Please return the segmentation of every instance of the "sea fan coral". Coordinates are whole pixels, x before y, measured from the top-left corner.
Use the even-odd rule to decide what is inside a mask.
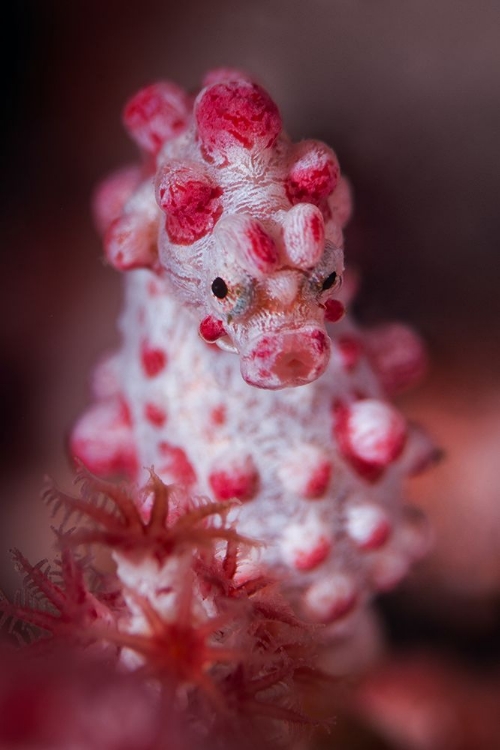
[[[59,564],[49,569],[45,563],[33,566],[17,551],[13,555],[23,578],[25,601],[14,604],[2,600],[0,610],[18,638],[30,644],[25,652],[58,671],[61,648],[72,647],[78,660],[86,653],[97,670],[104,670],[104,679],[113,683],[121,672],[134,672],[139,693],[146,687],[158,712],[164,705],[183,741],[178,747],[232,747],[236,736],[243,747],[272,740],[275,745],[290,741],[289,726],[310,728],[319,722],[304,710],[304,684],[315,685],[329,678],[316,667],[316,644],[311,627],[297,618],[279,590],[279,582],[262,578],[236,583],[240,557],[250,545],[224,523],[227,507],[187,498],[181,490],[176,497],[186,499],[184,508],[179,501],[169,514],[167,498],[176,493],[153,474],[148,484],[140,490],[103,481],[83,470],[77,479],[81,492],[77,498],[52,488],[45,493],[50,503],[80,514],[79,527],[57,535],[62,550]],[[96,543],[112,551],[116,564],[115,586],[105,588],[89,553],[81,557],[75,550]],[[144,521],[137,510],[141,498],[153,495],[148,520]],[[79,690],[72,671],[62,676],[70,690]],[[155,709],[153,713],[158,726],[165,728]],[[169,747],[159,734],[158,748]],[[47,690],[60,690],[48,679]],[[20,663],[23,669],[31,669],[24,657]],[[38,730],[42,739],[45,726],[42,721]],[[219,526],[214,525],[214,515],[218,514]],[[21,625],[31,626],[28,635]],[[7,653],[7,663],[16,663]]]

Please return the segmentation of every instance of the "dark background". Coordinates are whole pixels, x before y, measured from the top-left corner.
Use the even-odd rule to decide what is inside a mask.
[[[123,104],[142,84],[168,77],[192,90],[206,69],[223,64],[248,69],[267,87],[280,106],[286,127],[294,138],[316,137],[331,143],[354,186],[356,213],[347,233],[347,261],[360,269],[363,282],[356,312],[367,322],[396,317],[414,325],[428,341],[433,366],[425,386],[400,402],[407,413],[425,421],[449,454],[443,467],[416,485],[414,496],[428,511],[436,529],[436,550],[411,583],[412,601],[391,600],[387,606],[394,637],[434,637],[445,641],[475,638],[476,646],[497,643],[500,581],[500,511],[497,464],[500,445],[500,360],[497,343],[500,314],[499,238],[500,234],[500,4],[495,0],[219,0],[70,2],[12,2],[2,10],[1,85],[3,109],[0,145],[2,159],[0,289],[0,488],[2,492],[2,567],[10,544],[19,544],[36,558],[48,552],[50,536],[37,494],[45,471],[64,481],[69,477],[64,452],[65,431],[87,402],[86,384],[91,365],[103,350],[117,342],[113,326],[120,306],[120,278],[102,264],[100,244],[90,222],[89,203],[93,185],[111,170],[137,157],[119,122]]]

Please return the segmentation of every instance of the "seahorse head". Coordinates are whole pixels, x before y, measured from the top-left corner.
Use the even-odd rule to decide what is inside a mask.
[[[336,297],[343,273],[343,228],[350,210],[349,191],[333,151],[320,141],[307,140],[294,144],[283,130],[279,109],[266,91],[242,73],[224,70],[211,72],[194,101],[183,92],[163,84],[148,88],[154,104],[149,104],[142,91],[127,106],[129,130],[154,159],[156,207],[147,209],[156,216],[144,263],[166,277],[179,302],[193,313],[203,339],[239,355],[242,376],[250,385],[271,389],[307,384],[320,377],[327,367],[331,348],[325,322],[341,318],[342,308]],[[134,268],[142,264],[134,254]],[[148,179],[142,191],[151,191]],[[155,247],[151,250],[151,236],[155,237]]]

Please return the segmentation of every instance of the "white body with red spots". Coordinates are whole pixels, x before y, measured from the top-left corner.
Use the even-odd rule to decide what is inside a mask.
[[[393,587],[427,544],[422,519],[404,503],[403,481],[430,461],[434,449],[422,432],[411,428],[386,398],[389,389],[400,390],[422,373],[424,357],[420,341],[400,325],[363,333],[342,313],[346,297],[338,286],[344,270],[342,228],[350,214],[349,191],[332,150],[314,140],[293,144],[282,131],[278,109],[266,93],[239,73],[215,71],[194,102],[171,84],[158,84],[142,91],[127,106],[124,120],[135,139],[150,154],[143,170],[125,170],[107,181],[96,197],[96,214],[105,234],[106,256],[116,268],[128,271],[125,309],[121,319],[122,349],[99,366],[94,379],[95,404],[80,420],[73,431],[72,452],[99,474],[126,472],[139,480],[151,465],[165,482],[176,482],[222,502],[237,497],[241,504],[230,512],[239,532],[263,542],[238,568],[240,577],[260,569],[282,575],[300,612],[317,622],[343,622],[377,591]]]

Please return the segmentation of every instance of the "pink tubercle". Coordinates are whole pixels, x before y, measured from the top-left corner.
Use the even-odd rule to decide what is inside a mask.
[[[278,108],[267,92],[255,83],[242,80],[217,83],[203,91],[195,107],[195,116],[199,137],[207,153],[226,153],[227,149],[234,146],[250,150],[268,148],[274,144],[281,130],[282,124]]]
[[[311,204],[299,203],[287,213],[284,226],[284,241],[288,257],[293,264],[302,269],[312,268],[320,259],[324,249],[325,230],[323,217],[319,209]]]
[[[155,260],[155,249],[153,245],[153,234],[151,225],[146,217],[136,213],[127,213],[118,217],[107,227],[103,241],[106,258],[117,270],[124,271],[151,266]]]
[[[199,334],[207,343],[213,343],[226,334],[223,322],[211,316],[206,316],[201,322],[199,328]]]
[[[210,419],[213,425],[220,426],[225,425],[227,418],[227,410],[225,404],[221,404],[212,409],[210,413]]]
[[[396,409],[384,402],[373,399],[363,399],[347,406],[340,404],[334,405],[334,434],[341,454],[356,471],[361,476],[369,481],[376,481],[381,477],[389,465],[393,463],[401,454],[405,445],[407,434],[406,422]]]
[[[336,299],[331,299],[326,302],[324,306],[325,310],[325,320],[334,323],[340,321],[344,317],[345,313],[345,308],[343,304],[340,300]]]
[[[305,572],[313,570],[323,563],[329,555],[331,550],[331,543],[325,537],[319,539],[315,546],[309,549],[298,550],[295,555],[293,562],[295,568],[300,571]]]
[[[141,180],[141,168],[135,165],[131,165],[115,172],[100,183],[94,191],[92,202],[92,211],[95,225],[101,235],[103,235],[112,222],[120,217],[125,204],[139,185]]]
[[[315,499],[324,495],[329,485],[332,474],[332,465],[330,461],[326,460],[315,466],[307,481],[303,490],[303,495],[308,499]]]
[[[378,374],[384,388],[389,395],[394,395],[412,387],[424,376],[427,369],[427,356],[424,344],[418,335],[408,327],[397,323],[381,325],[366,332],[364,337],[367,354],[373,367]]]
[[[340,573],[334,574],[311,585],[304,595],[304,606],[307,614],[314,621],[324,624],[331,624],[345,617],[353,611],[359,602],[359,594],[354,581],[347,575]]]
[[[341,357],[343,367],[349,372],[352,372],[358,364],[361,358],[363,351],[362,345],[359,339],[351,336],[344,336],[337,340],[336,344]]]
[[[147,402],[144,407],[144,417],[148,422],[156,427],[162,427],[166,422],[167,416],[165,410],[160,407],[152,402]]]
[[[178,86],[169,82],[158,82],[146,87],[138,92],[127,104],[124,111],[124,124],[131,135],[141,148],[150,154],[157,154],[165,142],[175,137],[185,130],[190,112],[190,101],[188,95]]]
[[[306,444],[299,444],[288,456],[278,470],[278,476],[284,488],[288,491],[308,500],[314,500],[324,495],[330,483],[333,471],[332,463],[324,449],[314,445]]]
[[[340,170],[335,154],[328,147],[321,143],[313,141],[306,141],[298,145],[296,159],[291,168],[285,184],[286,193],[292,205],[303,202],[309,202],[320,207],[328,196],[332,194],[336,187],[340,176]]]
[[[275,269],[279,261],[279,254],[278,249],[272,238],[257,221],[252,221],[246,229],[245,234],[248,241],[247,249],[251,260],[259,272],[268,273]]]
[[[366,551],[372,551],[380,548],[385,545],[392,533],[392,528],[388,518],[384,511],[376,506],[365,503],[351,506],[346,513],[346,527],[348,535],[354,542],[359,549]]]
[[[158,447],[160,453],[164,460],[159,465],[157,471],[159,475],[167,482],[182,484],[189,487],[195,484],[197,479],[196,473],[186,453],[181,447],[173,445],[163,440]]]
[[[171,242],[181,245],[188,245],[198,240],[212,230],[220,217],[223,209],[221,201],[222,189],[213,183],[211,179],[198,167],[188,165],[175,163],[166,163],[157,182],[156,194],[158,204],[166,214],[165,225],[166,231]]]
[[[141,364],[144,372],[148,378],[153,378],[160,374],[164,369],[167,363],[167,356],[164,350],[158,347],[152,346],[146,342],[143,342],[141,349]]]
[[[123,474],[130,478],[135,478],[138,466],[137,456],[129,411],[127,406],[121,397],[116,397],[97,402],[87,410],[74,426],[70,438],[70,454],[81,460],[88,469],[99,476],[110,476],[118,474]]]
[[[247,501],[252,499],[257,492],[259,480],[259,475],[251,457],[236,457],[232,459],[228,457],[219,461],[209,473],[208,480],[211,488],[217,500],[222,501],[227,501],[235,498],[242,501]]]

